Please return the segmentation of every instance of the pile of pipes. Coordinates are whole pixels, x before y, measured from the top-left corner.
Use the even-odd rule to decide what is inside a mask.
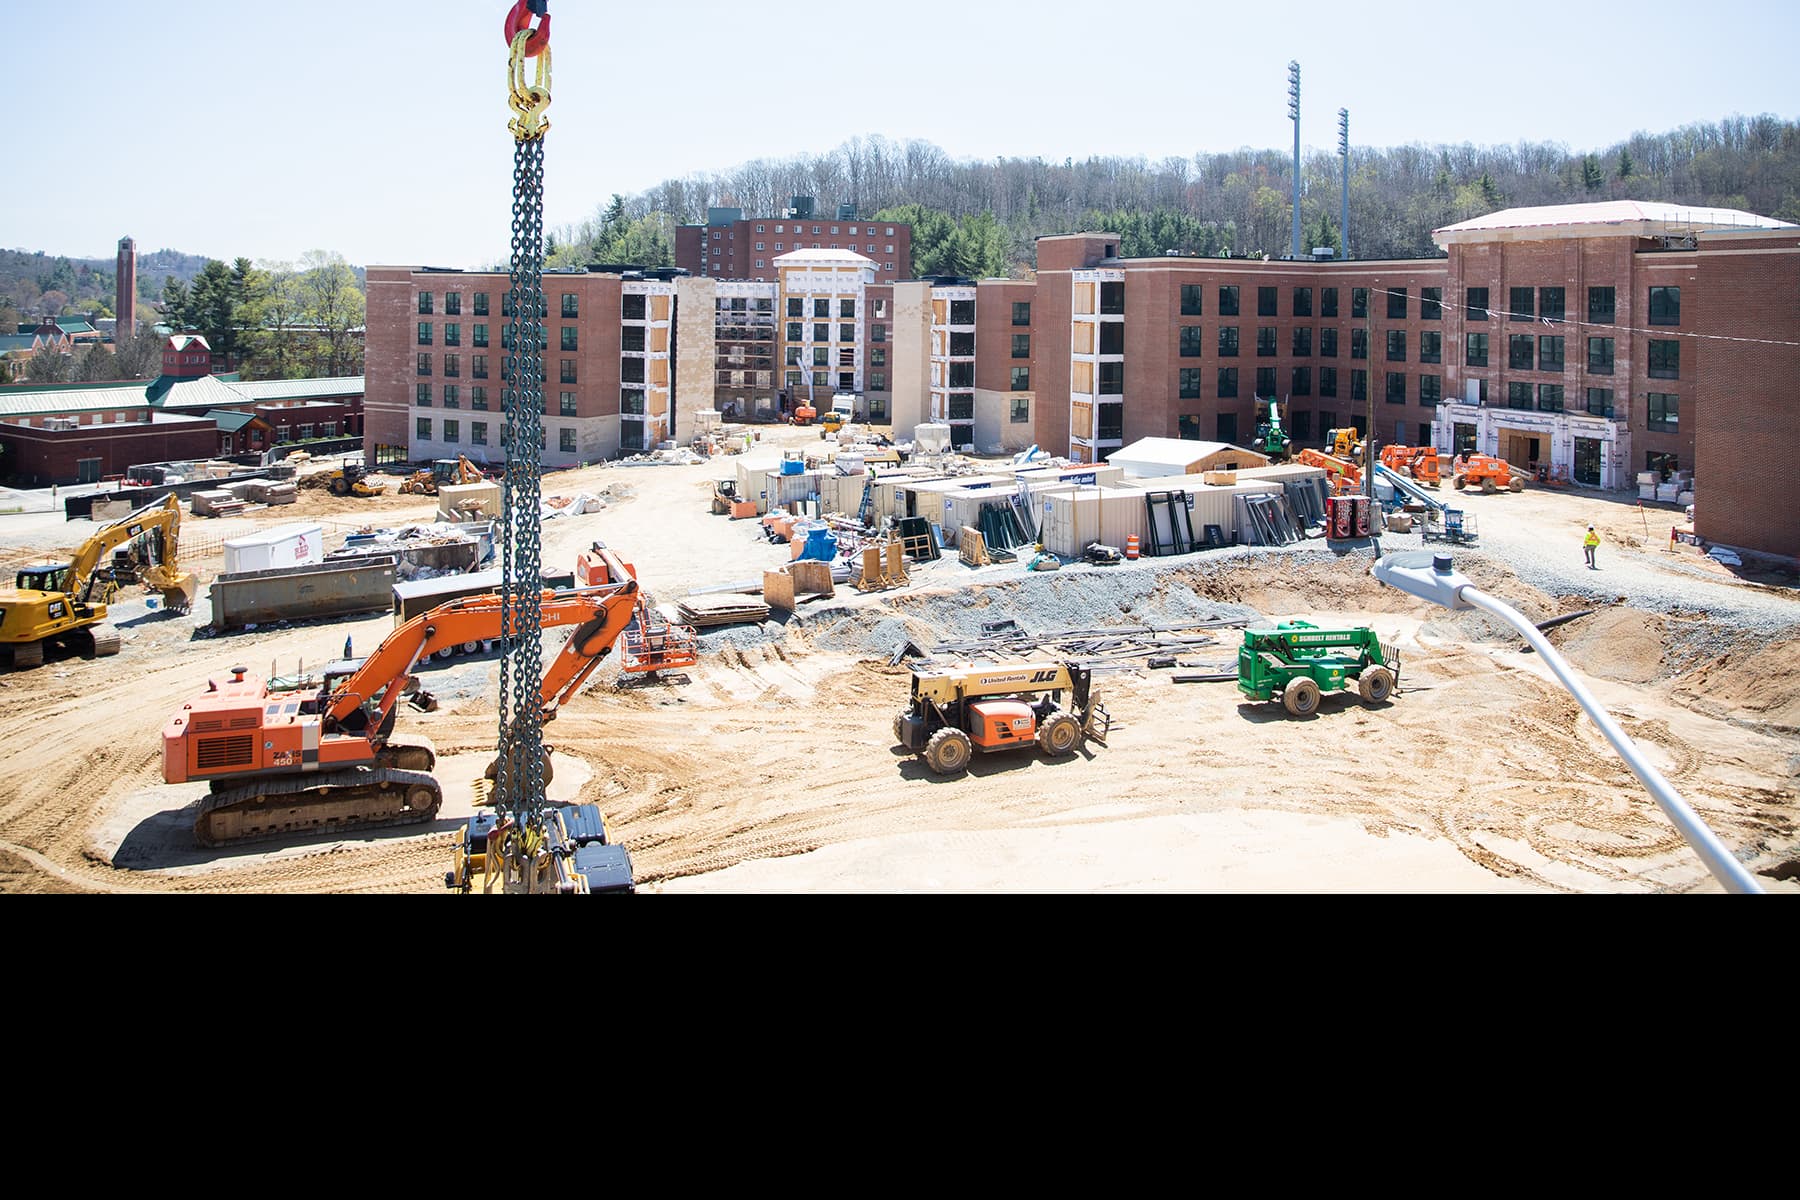
[[[1203,646],[1218,646],[1216,638],[1208,630],[1243,628],[1262,618],[1244,617],[1214,619],[1175,624],[1121,626],[1053,631],[1035,635],[1022,630],[1012,618],[984,624],[981,638],[939,643],[924,651],[911,641],[904,643],[891,660],[896,665],[909,655],[930,659],[1014,661],[1024,657],[1078,661],[1088,665],[1112,663],[1123,664],[1145,657],[1161,658]]]

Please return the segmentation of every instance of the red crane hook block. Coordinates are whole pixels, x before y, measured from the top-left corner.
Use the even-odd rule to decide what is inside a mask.
[[[539,56],[547,47],[550,31],[550,17],[547,11],[547,0],[517,0],[507,16],[504,26],[506,44],[510,46],[519,33],[527,29],[533,12],[537,13],[541,18],[539,25],[526,40],[524,54],[528,57]]]

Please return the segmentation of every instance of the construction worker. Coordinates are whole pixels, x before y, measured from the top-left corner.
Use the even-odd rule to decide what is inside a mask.
[[[1600,543],[1600,538],[1593,525],[1589,525],[1583,542],[1586,564],[1589,569],[1597,569],[1596,558],[1596,550]]]

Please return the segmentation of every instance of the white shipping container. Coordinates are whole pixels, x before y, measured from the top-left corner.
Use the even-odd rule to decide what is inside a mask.
[[[761,493],[766,490],[765,479],[769,472],[779,470],[780,457],[763,454],[738,456],[735,460],[736,480],[736,493],[739,499],[757,501],[759,511],[766,511],[767,503]]]
[[[1115,547],[1123,552],[1131,535],[1142,538],[1145,530],[1146,512],[1143,492],[1136,489],[1077,488],[1066,493],[1057,491],[1040,494],[1038,501],[1043,543],[1047,551],[1065,558],[1079,558],[1088,545],[1096,542]]]
[[[225,574],[284,568],[321,563],[324,558],[322,526],[315,523],[296,523],[225,541],[223,545]]]

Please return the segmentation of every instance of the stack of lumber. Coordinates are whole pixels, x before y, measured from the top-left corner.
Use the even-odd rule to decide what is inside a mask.
[[[769,618],[770,606],[759,596],[741,594],[691,595],[678,602],[676,609],[680,622],[700,628],[746,623],[759,623]]]

